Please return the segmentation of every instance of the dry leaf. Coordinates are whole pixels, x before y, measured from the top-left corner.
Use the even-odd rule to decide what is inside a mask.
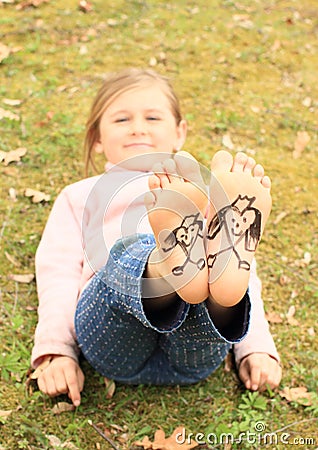
[[[16,8],[18,10],[27,9],[25,8],[32,7],[36,8],[39,7],[42,3],[46,3],[50,0],[27,0],[17,5]]]
[[[79,3],[79,9],[83,12],[87,13],[92,11],[93,9],[93,7],[91,3],[85,0],[81,0]]]
[[[0,161],[4,161],[4,165],[6,166],[12,162],[19,162],[23,156],[27,153],[27,149],[23,147],[19,147],[18,149],[12,150],[8,152],[0,151]],[[1,115],[1,110],[0,113]]]
[[[282,211],[282,212],[278,214],[276,218],[273,222],[274,225],[276,225],[288,215],[289,214],[285,211]]]
[[[0,107],[0,120],[4,118],[6,118],[10,120],[20,120],[20,117],[18,115],[11,112]]]
[[[265,314],[265,316],[266,320],[271,323],[282,323],[283,321],[283,320],[280,316],[280,315],[274,312],[269,312]]]
[[[12,411],[13,410],[0,410],[0,418],[4,419],[4,420],[8,418],[11,415]]]
[[[14,99],[9,99],[5,98],[4,100],[3,98],[3,103],[9,106],[18,106],[22,104],[22,100]]]
[[[233,354],[231,352],[226,355],[224,369],[225,372],[232,372],[230,371],[234,370],[235,366],[233,359]]]
[[[296,309],[294,305],[292,305],[289,309],[286,315],[287,320],[289,324],[293,326],[296,326],[300,323],[294,317],[296,310]]]
[[[309,335],[311,336],[315,336],[315,331],[313,327],[311,327],[307,330]]]
[[[16,282],[21,283],[27,283],[27,284],[32,282],[35,276],[33,275],[35,274],[11,274],[7,276],[9,277],[8,278]]]
[[[104,380],[106,388],[106,397],[107,399],[111,399],[112,398],[114,394],[116,389],[116,385],[114,381],[114,380],[109,379],[105,377],[104,376]]]
[[[13,188],[9,188],[9,196],[12,201],[16,202],[17,198],[16,190]]]
[[[307,145],[310,141],[310,137],[308,133],[305,131],[301,131],[297,132],[297,137],[294,144],[293,158],[295,159],[299,158]]]
[[[306,387],[302,387],[292,388],[286,387],[281,391],[279,391],[280,396],[284,398],[289,402],[294,401],[302,405],[306,406],[310,406],[312,403],[311,392],[308,392]]]
[[[234,148],[234,145],[229,134],[225,134],[227,135],[223,135],[222,140],[222,145],[227,148],[231,150],[235,149]]]
[[[15,265],[13,266],[19,267],[21,264],[11,255],[7,252],[5,252],[5,256],[11,264]]]
[[[74,405],[70,403],[66,402],[58,402],[52,409],[53,414],[57,415],[66,412],[74,411],[76,409]]]
[[[0,63],[10,55],[11,51],[9,47],[1,43],[0,44]]]
[[[197,443],[192,440],[184,439],[184,427],[180,426],[181,427],[176,428],[170,437],[166,438],[163,430],[161,429],[157,430],[155,433],[153,442],[150,441],[148,436],[145,436],[142,441],[138,441],[134,443],[136,445],[145,448],[143,449],[162,450],[190,450],[194,448],[198,447],[198,443]]]
[[[35,370],[30,376],[30,379],[34,380],[38,379],[39,375],[48,367],[52,359],[51,357],[46,357],[43,362],[39,364],[39,365]]]
[[[50,195],[44,193],[40,191],[29,188],[27,188],[24,193],[25,196],[28,197],[32,197],[32,202],[35,203],[39,203],[44,201],[48,202],[50,199]]]

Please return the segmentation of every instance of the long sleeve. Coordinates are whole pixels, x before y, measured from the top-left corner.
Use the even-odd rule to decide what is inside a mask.
[[[61,354],[76,359],[78,353],[73,324],[75,311],[80,285],[83,263],[83,253],[81,237],[81,223],[80,214],[76,215],[75,209],[70,203],[66,188],[58,196],[51,211],[36,254],[36,274],[39,303],[38,313],[39,319],[35,334],[35,341],[31,360],[34,367],[40,362],[39,358],[47,354]]]
[[[234,345],[234,351],[236,364],[238,365],[242,358],[252,353],[259,352],[268,354],[279,361],[280,359],[272,336],[269,329],[269,325],[265,317],[263,301],[261,295],[261,288],[262,290],[261,282],[256,271],[256,263],[254,259],[251,269],[249,288],[249,292],[251,304],[250,323],[250,327],[246,337],[239,343]]]

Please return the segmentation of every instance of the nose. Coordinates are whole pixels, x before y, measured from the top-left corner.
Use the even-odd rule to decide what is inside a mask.
[[[132,135],[142,135],[147,133],[147,124],[145,120],[141,118],[134,118],[131,122],[131,126],[130,131]]]

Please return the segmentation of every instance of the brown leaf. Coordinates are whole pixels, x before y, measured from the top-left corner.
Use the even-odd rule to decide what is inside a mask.
[[[289,324],[293,326],[296,326],[300,323],[294,317],[296,310],[296,309],[294,305],[292,305],[289,309],[286,315],[287,320]]]
[[[5,250],[5,256],[11,264],[12,264],[17,267],[19,267],[21,264],[11,255],[7,252]]]
[[[57,415],[66,412],[74,411],[75,410],[75,406],[73,404],[66,402],[58,402],[52,409],[53,414]]]
[[[32,282],[34,278],[34,274],[12,274],[8,275],[8,277],[9,279],[19,283],[25,283],[27,284]]]
[[[46,3],[50,0],[27,0],[22,2],[16,6],[16,9],[19,10],[25,9],[31,7],[37,8],[38,7],[43,3]]]
[[[8,152],[0,151],[0,161],[4,161],[4,165],[6,166],[12,162],[19,162],[23,156],[27,153],[27,149],[23,147],[19,147],[18,149],[12,150]],[[1,110],[0,113],[1,115]]]
[[[52,359],[51,357],[48,357],[44,359],[35,370],[33,373],[31,373],[29,378],[33,380],[34,380],[38,379],[39,375],[48,367]]]
[[[0,410],[0,419],[1,417],[4,421],[6,419],[11,415],[12,411],[13,410]]]
[[[4,100],[3,98],[3,103],[9,106],[18,106],[22,104],[22,100],[15,99],[11,99],[5,98]]]
[[[280,316],[280,315],[274,312],[269,312],[265,314],[265,316],[266,320],[271,323],[282,323],[283,321],[283,320]]]
[[[6,118],[10,120],[17,120],[17,121],[21,118],[16,114],[15,114],[10,111],[4,109],[0,107],[0,120],[4,118]]]
[[[116,389],[116,385],[114,381],[114,380],[109,379],[105,377],[104,376],[104,380],[106,388],[106,397],[107,399],[111,399],[112,398],[114,394]]]
[[[166,438],[163,429],[158,429],[155,433],[153,442],[150,441],[148,436],[145,436],[142,441],[138,441],[133,444],[140,446],[147,450],[147,449],[158,450],[190,450],[194,448],[198,447],[198,443],[193,441],[185,438],[184,431],[184,427],[180,426],[181,427],[176,428],[170,437]]]
[[[92,11],[93,9],[93,7],[91,3],[85,0],[81,0],[79,3],[79,9],[83,12],[87,13]]]
[[[307,387],[300,387],[294,388],[286,387],[281,391],[279,391],[280,396],[284,398],[289,402],[294,401],[302,405],[306,406],[310,406],[312,403],[312,399],[311,397],[312,393],[307,391]]]
[[[9,47],[1,43],[0,44],[0,63],[10,55],[11,51]]]
[[[28,197],[32,197],[32,202],[35,203],[39,203],[44,201],[47,202],[50,200],[50,195],[44,193],[40,191],[29,188],[27,188],[24,193],[25,196]]]
[[[295,159],[299,158],[307,145],[310,141],[310,137],[308,133],[305,131],[301,131],[297,132],[297,137],[294,144],[293,158]]]

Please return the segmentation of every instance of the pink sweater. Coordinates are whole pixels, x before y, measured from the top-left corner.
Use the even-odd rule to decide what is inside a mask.
[[[144,233],[152,233],[143,202],[143,196],[148,190],[148,173],[112,168],[103,175],[85,179],[64,188],[56,199],[44,230],[42,238],[36,254],[36,274],[39,302],[38,314],[39,318],[35,333],[35,341],[31,357],[32,366],[36,367],[41,361],[41,357],[50,354],[66,355],[77,360],[79,352],[74,329],[74,318],[77,301],[83,288],[97,270],[105,264],[110,250],[117,239],[137,232]],[[252,304],[250,329],[246,338],[240,343],[234,346],[236,362],[252,352],[265,352],[279,360],[275,345],[269,330],[268,324],[264,316],[263,303],[261,297],[261,284],[256,272],[256,262],[251,267],[250,294]]]

